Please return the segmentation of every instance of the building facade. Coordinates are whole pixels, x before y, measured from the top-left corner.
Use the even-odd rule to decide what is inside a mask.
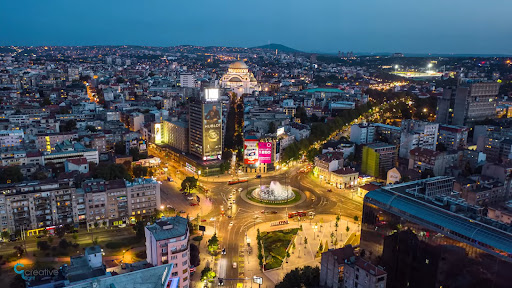
[[[402,121],[401,130],[400,146],[399,155],[402,158],[409,158],[410,151],[415,148],[422,148],[436,151],[437,140],[438,134],[439,124],[414,120],[410,119],[405,119],[407,120]]]
[[[173,263],[171,277],[180,277],[179,288],[190,288],[189,269],[190,265],[189,260],[190,256],[189,249],[189,240],[188,219],[177,216],[176,217],[162,218],[154,223],[145,227],[146,248],[147,262],[155,266]]]
[[[376,177],[386,177],[388,170],[392,169],[395,165],[397,158],[397,148],[395,145],[383,143],[380,142],[367,145],[363,147],[362,160],[362,172],[365,174]]]

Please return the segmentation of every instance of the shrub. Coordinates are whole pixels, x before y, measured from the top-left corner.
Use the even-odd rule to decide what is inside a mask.
[[[197,242],[202,241],[203,237],[204,236],[196,236],[191,239],[194,241],[199,241]]]

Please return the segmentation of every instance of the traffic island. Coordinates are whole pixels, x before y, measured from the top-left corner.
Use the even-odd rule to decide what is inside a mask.
[[[296,205],[306,200],[306,196],[303,192],[299,190],[294,188],[290,188],[293,193],[293,199],[291,196],[289,200],[271,200],[273,199],[265,200],[259,199],[253,196],[253,192],[260,187],[254,187],[242,192],[240,195],[243,200],[254,205],[265,207],[277,207],[275,206],[284,207],[288,207]]]
[[[290,229],[267,232],[260,232],[258,247],[261,245],[261,256],[259,256],[260,252],[258,250],[258,257],[262,259],[264,271],[265,271],[281,267],[283,261],[290,257],[289,251],[291,244],[297,233],[299,229],[297,228]]]

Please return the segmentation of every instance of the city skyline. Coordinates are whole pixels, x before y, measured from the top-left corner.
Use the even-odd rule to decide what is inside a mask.
[[[242,3],[218,5],[207,3],[203,5],[157,1],[150,5],[126,1],[122,3],[115,1],[106,4],[95,1],[88,2],[89,9],[85,11],[83,5],[65,3],[59,0],[52,5],[30,0],[22,6],[17,3],[2,3],[3,11],[10,11],[0,21],[3,36],[0,40],[0,45],[31,46],[78,46],[111,45],[171,46],[184,45],[244,47],[254,47],[271,43],[279,43],[304,52],[325,53],[336,53],[340,51],[353,51],[360,54],[399,52],[413,54],[510,54],[511,39],[504,36],[511,32],[506,27],[512,27],[512,21],[506,14],[512,4],[502,1],[493,6],[479,6],[476,1],[465,1],[463,6],[457,1],[446,3],[436,0],[424,5],[401,0],[391,4],[372,0],[367,3],[338,3],[330,1],[321,6],[315,4],[294,2],[293,6],[287,3],[260,3],[255,8],[249,3]]]

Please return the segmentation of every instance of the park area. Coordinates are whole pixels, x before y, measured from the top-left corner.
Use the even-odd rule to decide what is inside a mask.
[[[289,255],[288,249],[290,245],[297,233],[299,229],[295,227],[294,229],[278,230],[280,231],[262,232],[260,235],[260,243],[262,243],[263,248],[264,264],[264,269],[267,270],[274,269],[280,267],[283,262]]]

